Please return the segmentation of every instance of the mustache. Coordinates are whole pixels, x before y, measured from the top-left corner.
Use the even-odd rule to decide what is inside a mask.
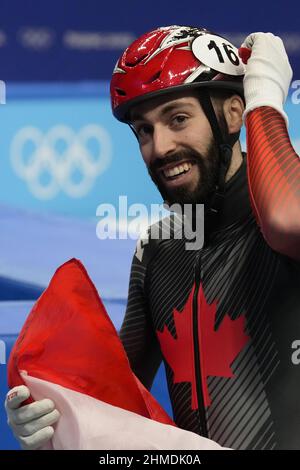
[[[197,163],[201,158],[202,160],[202,155],[192,149],[188,149],[181,151],[165,157],[163,159],[159,158],[158,158],[153,162],[151,164],[149,168],[152,172],[154,172],[160,169],[169,164],[173,164],[180,163],[187,160],[193,163]]]

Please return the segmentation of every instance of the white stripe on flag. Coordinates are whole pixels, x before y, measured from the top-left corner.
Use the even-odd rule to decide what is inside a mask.
[[[148,450],[219,450],[223,449],[216,443],[193,433],[166,424],[162,424],[129,411],[108,404],[89,396],[47,381],[27,375],[25,371],[21,371],[21,376],[31,392],[32,397],[36,400],[49,398],[53,400],[61,414],[52,441],[53,449],[58,450],[133,450],[137,449]]]

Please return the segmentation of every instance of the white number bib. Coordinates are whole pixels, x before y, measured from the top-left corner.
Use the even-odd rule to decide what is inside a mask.
[[[237,48],[227,40],[218,36],[211,34],[207,34],[197,37],[192,44],[192,50],[196,58],[199,60],[205,65],[221,73],[237,76],[244,75],[245,71],[244,65],[239,57]]]

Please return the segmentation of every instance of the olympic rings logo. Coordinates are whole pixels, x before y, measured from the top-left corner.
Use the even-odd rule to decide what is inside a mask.
[[[111,138],[106,130],[97,124],[90,124],[83,127],[76,133],[69,127],[65,125],[57,125],[44,134],[39,128],[28,126],[19,130],[13,139],[11,146],[11,163],[16,174],[27,183],[28,188],[35,197],[42,200],[54,199],[61,190],[71,198],[79,198],[85,196],[92,188],[98,176],[107,170],[111,162],[112,150]]]
[[[40,51],[50,49],[54,43],[56,34],[55,31],[49,28],[37,27],[38,28],[29,27],[31,28],[23,27],[18,33],[18,38],[23,47]]]

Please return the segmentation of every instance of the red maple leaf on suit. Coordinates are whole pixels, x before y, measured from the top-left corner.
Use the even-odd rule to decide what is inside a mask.
[[[204,405],[208,407],[211,403],[206,379],[210,376],[226,377],[230,378],[234,377],[231,366],[234,361],[250,339],[245,332],[246,319],[244,315],[233,321],[227,313],[217,331],[214,329],[217,306],[217,302],[207,303],[202,286],[200,285],[198,296],[198,337],[200,356],[200,367]],[[193,298],[195,290],[194,286],[182,311],[173,310],[173,314],[177,338],[173,337],[166,325],[162,332],[156,331],[160,343],[163,356],[173,371],[174,375],[174,383],[190,382],[192,389],[192,409],[198,409],[195,375],[195,361],[193,327]]]

